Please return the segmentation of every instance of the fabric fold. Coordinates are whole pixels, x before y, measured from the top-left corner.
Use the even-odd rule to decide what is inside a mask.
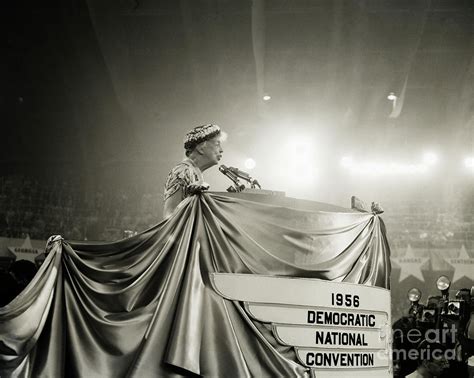
[[[268,325],[249,318],[241,303],[223,299],[210,285],[209,275],[213,272],[259,274],[326,279],[389,288],[390,252],[382,219],[378,215],[351,211],[333,211],[303,210],[219,195],[204,193],[186,199],[170,218],[132,238],[112,243],[71,243],[58,238],[48,244],[48,256],[32,282],[12,303],[0,309],[0,376],[36,377],[45,376],[104,377],[184,376],[192,373],[205,376],[309,376],[309,370],[298,363],[293,349],[277,344]]]

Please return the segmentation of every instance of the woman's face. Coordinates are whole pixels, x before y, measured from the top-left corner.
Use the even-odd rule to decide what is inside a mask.
[[[223,150],[221,146],[221,140],[220,135],[218,135],[213,138],[209,140],[204,142],[202,148],[203,156],[207,158],[209,162],[213,165],[219,164],[218,163],[221,158],[222,158]]]

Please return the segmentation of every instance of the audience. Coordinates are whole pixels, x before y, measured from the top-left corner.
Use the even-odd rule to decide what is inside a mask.
[[[53,234],[59,234],[70,240],[97,240],[110,241],[123,238],[125,230],[141,231],[161,221],[162,194],[160,190],[152,194],[141,190],[137,184],[115,190],[107,190],[99,187],[87,192],[83,191],[80,185],[76,182],[40,182],[20,176],[0,177],[0,236],[14,238],[24,238],[27,234],[33,239],[45,240]]]
[[[4,306],[11,302],[17,295],[23,291],[36,274],[37,268],[33,262],[25,260],[17,260],[9,268],[0,270],[0,307]]]

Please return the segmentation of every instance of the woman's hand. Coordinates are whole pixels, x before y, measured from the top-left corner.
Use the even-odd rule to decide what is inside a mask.
[[[199,182],[197,183],[191,184],[187,186],[187,193],[191,195],[194,195],[202,192],[209,189],[209,184],[208,184],[204,182]]]

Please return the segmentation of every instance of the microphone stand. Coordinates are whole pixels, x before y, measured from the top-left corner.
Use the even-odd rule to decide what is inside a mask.
[[[240,192],[245,189],[245,185],[240,183],[239,178],[245,181],[250,184],[251,188],[254,189],[257,187],[261,190],[261,187],[257,180],[252,178],[249,174],[238,169],[233,167],[227,167],[224,165],[219,166],[219,171],[229,178],[235,185],[230,187],[226,190],[229,192]]]
[[[229,170],[233,175],[246,181],[250,184],[251,188],[254,189],[257,187],[259,188],[257,189],[261,189],[261,187],[258,181],[257,180],[252,178],[248,173],[240,171],[238,169],[231,167],[230,166]]]
[[[234,183],[234,186],[230,186],[227,189],[228,192],[240,192],[244,190],[245,186],[241,184],[238,177],[235,173],[230,171],[227,167],[221,165],[219,168],[220,173],[221,172],[227,177]]]

